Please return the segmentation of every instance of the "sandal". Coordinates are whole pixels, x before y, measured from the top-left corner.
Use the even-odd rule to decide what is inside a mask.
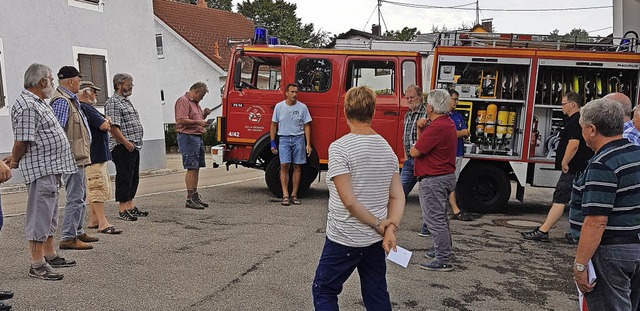
[[[114,227],[115,226],[111,226],[101,230],[98,230],[99,233],[108,234],[118,234],[122,233],[122,230],[119,230]]]
[[[299,205],[302,203],[298,200],[297,196],[292,196],[291,199],[291,203],[293,203],[295,205]]]
[[[289,206],[291,204],[289,200],[289,197],[283,197],[282,202],[281,200],[281,205],[285,206]]]
[[[451,218],[454,220],[466,221],[470,221],[474,220],[467,215],[462,212],[457,212],[459,213],[453,214]]]
[[[88,229],[97,229],[100,227],[97,225],[93,225],[95,226],[87,226]]]

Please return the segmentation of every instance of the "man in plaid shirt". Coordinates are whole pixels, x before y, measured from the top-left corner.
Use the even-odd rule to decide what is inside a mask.
[[[73,174],[77,170],[71,148],[64,131],[50,107],[44,100],[53,96],[54,92],[52,72],[46,65],[32,64],[24,74],[24,89],[11,109],[14,143],[11,156],[4,160],[12,168],[19,168],[25,180],[28,195],[25,219],[25,234],[28,241],[32,261],[29,271],[29,276],[46,280],[61,280],[64,274],[54,272],[52,268],[75,266],[75,261],[65,259],[58,256],[54,248],[53,239],[57,225],[57,220],[59,188],[62,174]]]
[[[112,97],[108,99],[105,105],[105,115],[112,117],[109,145],[113,161],[116,167],[115,198],[119,203],[119,213],[118,218],[130,221],[136,221],[138,217],[146,217],[149,212],[144,212],[135,207],[133,201],[137,191],[139,180],[140,149],[143,143],[143,128],[137,111],[129,99],[134,86],[132,76],[125,73],[119,73],[114,76],[113,81],[115,91]]]
[[[401,172],[401,181],[406,198],[412,190],[417,182],[417,179],[414,175],[414,160],[410,155],[410,150],[417,140],[417,122],[419,119],[426,118],[426,109],[423,103],[423,94],[421,88],[415,85],[411,85],[405,90],[405,95],[409,109],[404,118],[404,131],[403,140],[406,157]],[[419,236],[427,237],[431,235],[426,225],[426,222],[423,222]]]

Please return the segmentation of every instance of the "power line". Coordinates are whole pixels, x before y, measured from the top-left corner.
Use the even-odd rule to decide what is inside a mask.
[[[614,7],[610,5],[608,6],[599,6],[581,7],[559,8],[533,9],[518,9],[496,8],[483,8],[481,9],[487,11],[500,12],[540,12],[563,11],[572,11],[589,10],[610,8]],[[464,8],[469,4],[454,6],[445,6],[425,5],[392,1],[385,0],[381,0],[382,2],[394,5],[413,8],[434,9],[441,9],[464,10],[477,10],[474,8]]]
[[[612,26],[608,26],[610,27],[606,27],[594,30],[587,31],[587,33],[595,32],[599,32],[600,31],[610,29],[614,27]]]

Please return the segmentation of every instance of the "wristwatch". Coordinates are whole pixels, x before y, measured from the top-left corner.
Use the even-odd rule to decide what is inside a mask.
[[[574,268],[579,272],[581,272],[585,271],[586,267],[584,264],[579,263],[575,261],[574,262]]]

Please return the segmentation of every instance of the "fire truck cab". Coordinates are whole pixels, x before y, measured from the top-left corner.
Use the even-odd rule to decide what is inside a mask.
[[[422,84],[421,55],[416,52],[368,51],[306,49],[277,46],[249,46],[236,48],[231,59],[230,72],[222,97],[223,114],[218,123],[219,139],[225,143],[224,160],[227,166],[234,164],[265,170],[265,180],[268,187],[276,196],[281,196],[279,157],[271,153],[269,131],[275,105],[285,98],[286,84],[298,83],[298,101],[306,103],[312,117],[312,153],[303,169],[299,194],[304,195],[321,170],[326,170],[328,161],[328,148],[332,142],[349,131],[343,112],[345,92],[353,86],[367,85],[377,92],[377,107],[372,127],[385,138],[396,152],[399,159],[405,158],[402,144],[403,116],[408,109],[403,92],[410,84]]]

